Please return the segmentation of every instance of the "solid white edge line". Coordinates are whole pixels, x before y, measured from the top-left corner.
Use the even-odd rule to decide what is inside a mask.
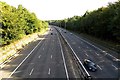
[[[97,47],[94,45],[83,39],[74,34],[73,35],[75,36],[84,42],[85,42],[90,45],[96,48],[102,52],[104,51],[98,47]],[[118,59],[110,54],[107,54],[110,56],[114,58],[114,59]]]
[[[69,77],[67,69],[65,60],[63,52],[62,47],[59,36],[58,38],[61,50],[63,60],[64,64],[64,66],[66,74],[67,80],[69,80]],[[58,37],[58,32],[57,35]]]
[[[96,46],[83,39],[74,34],[73,35],[75,36],[84,42],[85,42],[92,46],[96,48],[102,52],[105,51]],[[117,60],[120,60],[110,54],[107,54]],[[62,28],[62,30],[63,30],[63,29]],[[69,31],[68,30],[68,32],[69,32]]]
[[[32,75],[34,68],[33,68],[30,73],[29,75]]]
[[[32,53],[38,46],[41,42],[42,42],[43,38],[42,39],[34,48],[27,56],[26,58],[25,56],[25,58],[14,70],[9,76],[8,78],[10,78],[15,72],[25,61]],[[45,35],[44,37],[46,37]]]
[[[78,57],[75,52],[70,45],[63,35],[61,33],[62,36],[65,40],[73,52],[79,62],[87,74],[89,77],[90,75],[87,71]]]

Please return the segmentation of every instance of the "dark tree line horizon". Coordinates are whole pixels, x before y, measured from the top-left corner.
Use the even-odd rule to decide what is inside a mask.
[[[25,35],[32,34],[32,33],[39,32],[43,29],[47,28],[48,27],[48,23],[44,21],[40,20],[36,17],[35,13],[32,13],[30,12],[25,8],[21,5],[18,5],[18,8],[16,8],[7,4],[8,3],[2,2],[0,0],[0,7],[1,5],[0,12],[0,45],[3,45],[1,46],[9,44],[14,41],[20,39]]]
[[[88,34],[99,38],[107,40],[116,41],[120,43],[120,1],[113,3],[108,3],[110,4],[106,7],[103,7],[99,8],[96,10],[90,12],[86,11],[86,13],[82,16],[76,16],[62,20],[49,20],[48,22],[53,25],[59,26],[63,28],[65,28],[69,30],[76,31],[76,32]]]

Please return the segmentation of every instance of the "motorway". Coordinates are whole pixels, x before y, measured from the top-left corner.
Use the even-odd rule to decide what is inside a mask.
[[[1,73],[8,72],[9,76],[3,78],[68,78],[68,77],[65,61],[64,56],[62,50],[61,44],[56,31],[55,29],[52,29],[52,31],[49,31],[48,34],[46,34],[43,38],[43,40],[38,41],[35,43],[33,43],[25,48],[25,49],[20,52],[19,54],[23,55],[22,56],[21,58],[19,57],[14,60],[13,60],[1,69]],[[51,32],[56,35],[52,35],[50,34]]]
[[[66,62],[69,60],[66,55],[68,51],[64,49],[63,44],[60,39],[60,34],[64,37],[67,42],[79,59],[83,64],[83,60],[87,58],[88,59],[92,59],[97,65],[98,70],[95,72],[86,71],[94,78],[116,78],[120,77],[120,74],[118,73],[120,65],[119,64],[119,59],[118,59],[96,46],[86,41],[70,32],[58,27],[50,25],[50,30],[44,36],[40,36],[40,40],[38,40],[34,42],[31,43],[25,47],[24,48],[24,49],[19,52],[19,56],[11,60],[10,62],[6,63],[4,67],[0,69],[0,73],[3,79],[4,78],[63,78],[69,80],[70,76],[71,78],[70,74],[76,74],[80,72],[75,73],[75,72],[72,71],[79,71],[73,65],[71,69],[70,67],[71,67],[69,62]],[[76,76],[72,76],[72,78],[79,78]],[[60,33],[59,35],[58,30]],[[66,32],[66,33],[63,32],[67,31]],[[50,34],[53,33],[53,35]],[[70,61],[71,62],[72,58]],[[71,70],[72,69],[74,70]],[[72,73],[69,73],[70,72]]]
[[[113,56],[106,51],[103,50],[96,46],[92,44],[87,41],[86,41],[79,36],[79,37],[68,31],[67,31],[64,29],[57,27],[57,28],[61,33],[69,44],[74,51],[81,61],[83,64],[83,60],[86,59],[90,59],[96,63],[98,68],[99,69],[95,72],[92,72],[88,71],[89,74],[94,78],[107,78],[105,79],[110,78],[108,79],[113,78],[111,79],[116,78],[120,77],[119,68],[120,70],[120,59],[117,58]],[[118,54],[117,52],[116,54]]]

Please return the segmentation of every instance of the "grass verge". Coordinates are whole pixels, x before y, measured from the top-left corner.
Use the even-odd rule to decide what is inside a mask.
[[[23,46],[25,46],[30,43],[30,42],[35,41],[39,38],[39,35],[43,35],[48,29],[47,27],[47,29],[43,29],[41,32],[35,33],[28,35],[24,36],[22,39],[15,41],[12,43],[3,47],[0,47],[0,65],[12,56],[13,56],[19,51],[25,47]]]
[[[113,42],[109,40],[104,40],[90,35],[82,33],[71,31],[69,32],[72,32],[78,36],[79,36],[86,40],[92,42],[90,43],[94,43],[104,47],[107,49],[114,51],[120,54],[120,43],[116,42]]]
[[[120,44],[116,42],[114,42],[107,40],[102,40],[93,36],[92,36],[85,34],[80,34],[81,36],[90,40],[90,41],[94,41],[93,42],[98,44],[109,49],[114,51],[118,53],[120,53]]]

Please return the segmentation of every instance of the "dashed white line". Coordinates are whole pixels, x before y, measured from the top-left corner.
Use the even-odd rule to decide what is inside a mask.
[[[88,50],[91,52],[93,50]]]
[[[105,60],[101,60],[101,61],[98,62],[100,63],[105,62],[103,61]]]
[[[8,80],[15,72],[25,61],[33,52],[38,46],[41,42],[42,42],[43,38],[34,48],[27,56],[26,58],[25,56],[25,58],[14,70],[8,77]],[[46,37],[46,36],[45,35],[45,37]]]
[[[106,51],[104,56],[106,56],[108,53],[106,53]]]
[[[95,54],[99,56],[99,55],[96,51]]]
[[[34,68],[33,68],[30,73],[29,75],[32,75]]]
[[[22,72],[20,71],[16,71],[15,74]]]
[[[30,63],[30,65],[33,65],[35,63]]]
[[[101,52],[105,52],[107,51],[103,51]]]
[[[88,56],[88,54],[85,55]]]
[[[84,42],[85,42],[90,45],[103,52],[106,53],[106,51],[104,51],[98,47],[94,45],[83,39],[79,37],[74,34],[73,35],[75,36]],[[106,54],[108,55],[117,60],[118,59],[110,54]],[[82,42],[81,41],[81,43],[82,43]]]
[[[40,58],[42,56],[40,55],[37,57]]]
[[[101,71],[102,69],[98,64],[97,66]]]
[[[51,58],[52,60],[52,56],[51,54]]]
[[[120,61],[120,59],[112,59],[115,61]]]
[[[51,69],[49,67],[48,73],[50,76]]]
[[[111,65],[116,69],[114,70],[118,70],[118,69],[115,65]]]

